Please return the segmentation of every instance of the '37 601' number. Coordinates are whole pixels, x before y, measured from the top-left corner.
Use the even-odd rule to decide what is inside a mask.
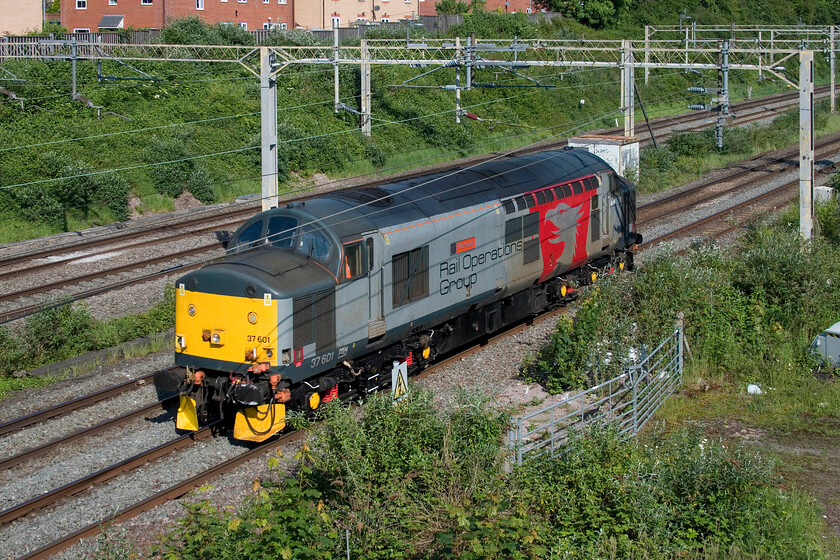
[[[252,342],[256,342],[262,344],[270,344],[270,336],[265,336],[247,335],[247,342],[251,343]]]
[[[310,367],[314,368],[323,363],[330,363],[334,359],[335,351],[333,350],[322,355],[312,358]]]

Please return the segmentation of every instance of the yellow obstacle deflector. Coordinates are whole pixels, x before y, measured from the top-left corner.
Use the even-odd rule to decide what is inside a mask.
[[[196,401],[190,397],[183,395],[181,395],[179,399],[179,405],[176,418],[176,428],[182,430],[195,431],[199,429],[196,411]]]
[[[238,440],[243,440],[257,442],[262,442],[283,429],[285,425],[285,406],[281,404],[266,404],[241,410],[236,413],[233,437]]]

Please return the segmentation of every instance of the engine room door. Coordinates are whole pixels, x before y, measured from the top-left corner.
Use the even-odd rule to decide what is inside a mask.
[[[387,330],[384,315],[384,272],[383,268],[384,242],[380,232],[372,232],[364,235],[364,239],[368,266],[368,286],[369,298],[368,302],[369,318],[368,338],[373,339],[383,336]]]
[[[368,339],[369,305],[369,292],[367,254],[365,239],[356,237],[352,239],[342,239],[342,246],[343,253],[339,278],[336,290],[337,324],[337,338],[339,347]]]
[[[617,181],[614,174],[610,174],[602,177],[602,185],[606,186],[600,199],[601,238],[603,247],[606,247],[612,243],[613,225],[615,218],[614,214],[617,207]]]

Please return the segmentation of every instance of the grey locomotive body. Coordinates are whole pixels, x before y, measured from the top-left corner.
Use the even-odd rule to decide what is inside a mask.
[[[342,191],[261,213],[244,224],[232,237],[226,261],[190,273],[179,280],[179,295],[184,294],[176,316],[176,363],[202,372],[198,384],[190,377],[182,393],[196,399],[199,417],[215,416],[210,403],[238,407],[282,404],[293,408],[314,409],[324,400],[349,391],[366,392],[391,383],[391,364],[407,360],[410,369],[422,368],[441,352],[486,335],[570,297],[570,287],[591,280],[601,267],[632,265],[632,250],[639,239],[635,231],[635,189],[599,158],[585,151],[568,149],[501,160],[364,189]],[[229,324],[245,321],[245,307],[268,303],[269,330],[255,331]],[[190,297],[208,307],[199,321],[187,311]],[[214,348],[206,333],[243,338]]]

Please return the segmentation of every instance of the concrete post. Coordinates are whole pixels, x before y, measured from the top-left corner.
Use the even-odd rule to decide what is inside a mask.
[[[835,112],[836,106],[836,58],[836,43],[835,45],[836,37],[836,27],[831,25],[830,30],[829,52],[830,70],[830,108],[831,112]]]
[[[267,47],[260,47],[261,124],[261,150],[262,176],[261,180],[262,210],[267,210],[278,206],[278,167],[277,124],[277,102],[276,81],[272,75],[273,67],[276,57],[275,53]]]
[[[461,86],[460,82],[461,74],[461,70],[460,59],[462,55],[460,41],[460,37],[456,37],[455,42],[455,54],[456,58],[459,62],[455,69],[455,86],[456,110],[455,117],[456,123],[460,124],[461,120]]]
[[[371,84],[370,86],[371,73],[370,56],[366,39],[361,39],[361,102],[361,128],[364,135],[369,137],[371,134]]]
[[[799,171],[800,185],[800,234],[805,239],[811,239],[813,231],[813,205],[814,157],[813,110],[813,94],[814,56],[812,51],[800,51],[800,167]]]
[[[339,40],[338,27],[333,27],[333,54],[334,76],[334,111],[337,115],[340,109],[339,84],[339,66],[338,62],[339,58]]]
[[[645,53],[644,60],[645,64],[644,73],[644,83],[646,86],[649,82],[650,70],[648,66],[650,59],[650,26],[646,25],[645,28]]]
[[[74,37],[71,42],[71,83],[72,81],[71,90],[71,100],[77,100],[77,43]]]
[[[621,109],[624,113],[624,137],[630,137],[634,136],[634,99],[633,95],[634,65],[634,58],[633,54],[632,41],[628,40],[622,40],[621,55]]]

